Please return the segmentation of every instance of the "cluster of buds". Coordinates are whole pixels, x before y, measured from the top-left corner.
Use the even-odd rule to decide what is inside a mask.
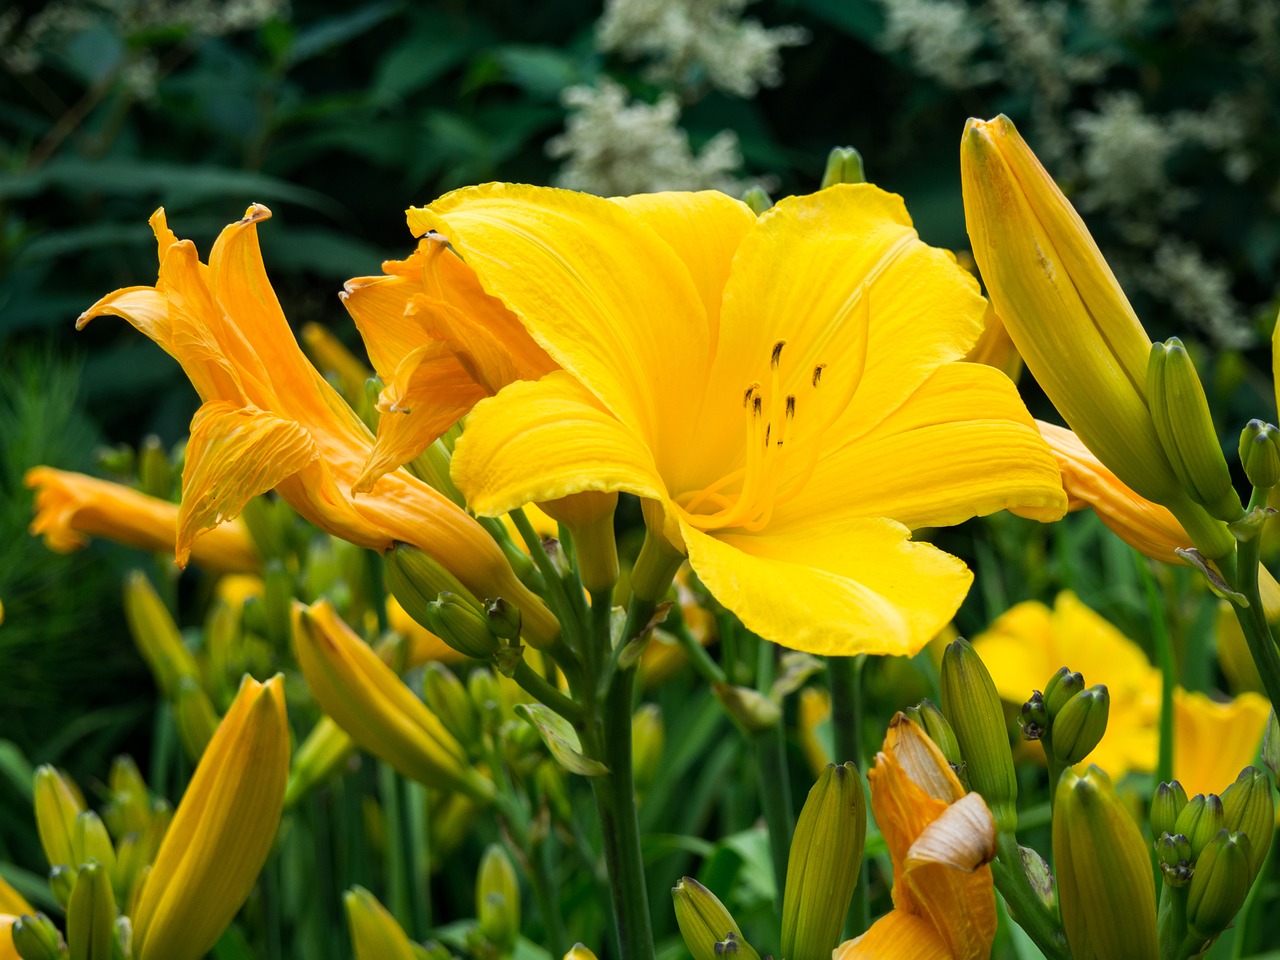
[[[1159,785],[1151,806],[1150,819],[1157,857],[1172,909],[1162,911],[1162,938],[1193,941],[1198,949],[1208,944],[1226,928],[1242,905],[1267,856],[1275,827],[1275,810],[1268,776],[1250,765],[1220,794],[1199,794],[1189,799],[1177,780]]]
[[[1081,762],[1097,747],[1106,731],[1110,704],[1109,692],[1104,684],[1086,688],[1082,674],[1063,666],[1050,679],[1043,692],[1035,690],[1021,708],[1017,721],[1026,740],[1038,740],[1043,744],[1046,755],[1058,764],[1070,766]]]

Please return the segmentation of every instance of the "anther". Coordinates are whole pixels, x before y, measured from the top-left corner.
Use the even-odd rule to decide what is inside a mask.
[[[793,395],[787,395],[785,403],[785,413],[788,419],[794,419],[796,408],[796,397]]]
[[[817,387],[820,383],[823,371],[826,365],[825,363],[820,363],[814,367],[812,377],[812,386]]]
[[[762,398],[758,395],[754,395],[752,398],[752,407],[753,415],[759,417],[762,413]]]
[[[751,401],[755,392],[758,388],[760,384],[753,383],[744,391],[743,402],[743,407],[746,408]]]
[[[781,352],[786,343],[786,340],[779,340],[774,345],[772,349],[771,360],[772,367],[776,369],[780,361]]]

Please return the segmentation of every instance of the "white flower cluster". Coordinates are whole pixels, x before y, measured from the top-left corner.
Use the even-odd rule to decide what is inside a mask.
[[[748,184],[732,176],[743,163],[736,136],[729,130],[716,135],[695,154],[685,131],[679,127],[680,109],[674,94],[665,94],[654,104],[631,102],[626,90],[615,82],[603,77],[596,86],[579,85],[565,90],[561,98],[570,111],[565,132],[547,143],[548,154],[566,160],[556,180],[557,185],[605,196],[679,189],[718,189],[731,194],[740,194]]]
[[[780,49],[808,41],[807,30],[794,26],[767,28],[754,19],[741,19],[741,14],[749,0],[606,0],[604,13],[597,25],[596,35],[598,48],[634,59],[649,59],[646,77],[659,84],[694,92],[709,85],[734,96],[751,97],[762,87],[776,86],[782,81]]]
[[[1165,163],[1182,140],[1168,124],[1144,112],[1140,98],[1131,90],[1099,96],[1097,112],[1081,112],[1075,116],[1072,125],[1082,144],[1082,169],[1088,184],[1079,196],[1080,205],[1086,210],[1105,208],[1120,210],[1160,203],[1168,211],[1176,201],[1172,201]]]
[[[991,66],[978,66],[974,64],[975,55],[985,40],[981,22],[962,0],[882,0],[886,16],[886,26],[881,42],[887,50],[906,50],[918,72],[952,88],[972,87],[993,78]]]
[[[1151,293],[1170,305],[1179,316],[1191,326],[1200,328],[1221,347],[1231,349],[1248,348],[1256,342],[1256,335],[1242,307],[1231,294],[1231,275],[1225,268],[1207,262],[1198,248],[1190,243],[1175,237],[1169,237],[1161,240],[1155,250],[1149,267],[1142,272],[1141,279]]]

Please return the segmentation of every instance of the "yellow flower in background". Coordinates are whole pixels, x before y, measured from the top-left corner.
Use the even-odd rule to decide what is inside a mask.
[[[788,198],[757,219],[746,206],[719,193],[659,194],[609,200],[551,189],[496,184],[457,191],[409,215],[413,231],[443,235],[471,267],[485,292],[500,299],[561,368],[536,381],[518,381],[477,405],[455,450],[452,473],[476,513],[491,515],[589,490],[630,492],[661,506],[663,536],[689,562],[709,592],[759,634],[793,648],[825,653],[913,653],[938,631],[966,594],[972,576],[960,561],[910,537],[911,528],[946,525],[1009,507],[1048,521],[1066,509],[1057,469],[1008,379],[991,367],[959,362],[981,334],[984,301],[951,256],[919,241],[900,199],[868,185],[836,186],[809,197]]]
[[[35,910],[19,893],[2,878],[0,878],[0,960],[21,960],[12,940],[11,927],[22,915],[34,915]]]
[[[205,955],[214,945],[250,893],[274,840],[282,809],[289,764],[290,737],[281,675],[262,684],[246,676],[236,697],[203,754],[144,882],[133,915],[133,956],[139,960],[194,960]]]
[[[267,208],[254,204],[243,219],[226,227],[215,243],[207,266],[200,262],[193,243],[176,239],[160,210],[151,218],[161,263],[157,285],[123,288],[105,297],[79,317],[78,328],[101,314],[121,316],[180,361],[204,403],[193,420],[186,456],[176,549],[177,560],[184,564],[195,540],[207,529],[237,515],[251,497],[274,488],[306,519],[336,536],[362,546],[385,551],[397,540],[417,546],[446,561],[457,578],[479,596],[502,596],[519,608],[532,641],[551,642],[559,628],[539,599],[518,581],[497,544],[475,520],[437,491],[399,469],[381,480],[376,496],[353,497],[350,493],[370,455],[374,440],[360,419],[306,359],[292,334],[263,267],[256,226],[271,216]]]
[[[84,547],[92,537],[100,537],[129,546],[160,553],[172,552],[175,548],[180,508],[175,504],[150,496],[123,485],[81,474],[39,465],[27,471],[24,484],[35,491],[35,516],[29,528],[32,535],[42,536],[48,549],[65,553]],[[222,525],[191,546],[191,560],[202,568],[225,573],[259,570],[261,561],[245,524],[237,520]]]
[[[906,715],[899,713],[891,720],[884,744],[869,775],[874,816],[883,835],[893,863],[893,911],[875,922],[865,934],[842,944],[833,952],[833,960],[870,960],[874,958],[909,957],[913,960],[985,960],[989,957],[997,925],[994,889],[989,863],[996,855],[996,822],[979,794],[966,792],[937,746]]]
[[[1270,716],[1270,706],[1265,698],[1256,693],[1244,692],[1228,703],[1214,701],[1204,694],[1179,689],[1175,693],[1174,775],[1190,795],[1212,792],[1219,793],[1238,776],[1242,769],[1253,762]]]

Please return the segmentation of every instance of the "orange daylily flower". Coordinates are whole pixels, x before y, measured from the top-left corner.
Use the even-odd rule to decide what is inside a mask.
[[[497,545],[475,520],[437,491],[400,469],[385,475],[375,496],[354,497],[351,493],[373,448],[373,437],[351,409],[305,358],[293,335],[267,278],[258,243],[257,225],[271,216],[267,208],[254,204],[243,219],[225,228],[211,250],[208,266],[200,262],[194,243],[175,238],[161,209],[151,218],[161,264],[156,285],[124,288],[106,296],[79,317],[78,328],[104,313],[123,317],[180,362],[204,402],[193,421],[184,475],[176,548],[178,563],[185,563],[197,536],[238,513],[251,497],[274,488],[307,520],[335,535],[367,548],[386,550],[399,540],[418,547],[447,563],[458,579],[478,596],[502,596],[521,609],[529,641],[546,644],[559,634],[557,624],[538,598],[520,583]]]
[[[915,960],[984,960],[989,956],[997,925],[993,883],[988,863],[995,857],[997,833],[994,818],[979,794],[966,792],[937,746],[906,716],[899,712],[891,721],[883,747],[869,776],[874,814],[889,849],[894,871],[893,910],[861,936],[836,947],[832,960],[866,960],[911,957]]]
[[[175,550],[180,506],[145,494],[126,486],[82,474],[40,465],[27,471],[24,483],[35,491],[35,516],[30,526],[30,534],[43,536],[46,546],[56,552],[67,553],[84,547],[92,537],[101,537],[129,546],[159,553]],[[233,573],[259,570],[261,562],[246,525],[238,520],[217,527],[191,546],[191,559],[199,566],[216,573]]]

